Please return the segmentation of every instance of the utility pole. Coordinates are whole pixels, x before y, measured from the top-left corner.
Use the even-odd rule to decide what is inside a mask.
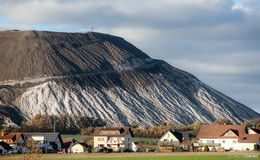
[[[53,131],[55,134],[56,130],[56,126],[55,117],[53,123],[54,123],[53,126]]]
[[[93,33],[94,29],[93,25],[92,24],[91,30]]]

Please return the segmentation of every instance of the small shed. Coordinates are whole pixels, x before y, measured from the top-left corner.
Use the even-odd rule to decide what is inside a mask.
[[[73,144],[72,144],[70,148],[71,153],[85,153],[87,151],[88,145],[85,143],[77,142]]]

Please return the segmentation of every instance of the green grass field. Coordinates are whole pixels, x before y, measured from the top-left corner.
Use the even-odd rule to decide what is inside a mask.
[[[82,158],[72,159],[75,160],[92,160],[90,159],[99,160],[260,160],[260,157],[256,157],[238,156],[166,156],[164,157],[118,157],[110,158],[112,157],[106,158],[85,158],[87,159]],[[70,160],[68,159],[61,159],[64,160]],[[46,159],[40,159],[43,160],[48,160]]]
[[[157,143],[159,139],[157,138],[145,138],[133,137],[133,141],[138,142],[152,143]]]
[[[62,134],[61,137],[64,138],[73,138],[78,141],[81,141],[83,137],[83,136],[78,134],[74,135],[70,134]]]

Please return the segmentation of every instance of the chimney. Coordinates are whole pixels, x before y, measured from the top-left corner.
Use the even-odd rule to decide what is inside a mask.
[[[5,133],[2,129],[1,134],[2,137],[3,135],[4,137]]]

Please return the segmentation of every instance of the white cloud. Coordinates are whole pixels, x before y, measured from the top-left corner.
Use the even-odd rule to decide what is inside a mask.
[[[195,61],[183,59],[184,60],[176,60],[172,63],[174,64],[177,66],[178,66],[187,70],[192,70],[192,71],[197,73],[201,73],[206,74],[204,73],[217,74],[253,74],[257,73],[260,74],[260,63],[259,65],[247,66],[243,66],[232,64],[222,64],[218,62],[218,63]]]

